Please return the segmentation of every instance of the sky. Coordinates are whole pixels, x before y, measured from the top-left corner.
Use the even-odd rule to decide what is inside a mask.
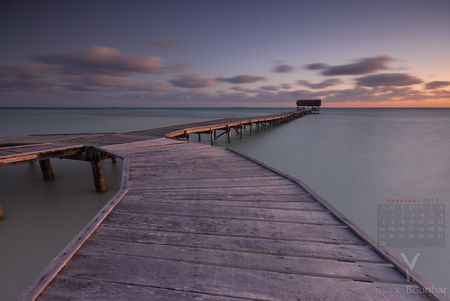
[[[314,0],[255,0],[117,1],[113,0],[67,1],[41,1],[1,0],[0,5],[0,107],[292,107],[298,99],[322,99],[323,107],[450,107],[450,0],[376,0],[334,1]]]

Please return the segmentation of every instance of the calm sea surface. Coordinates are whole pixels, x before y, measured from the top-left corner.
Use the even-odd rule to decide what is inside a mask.
[[[236,134],[229,145],[224,135],[216,141],[216,145],[233,148],[303,181],[371,236],[377,238],[377,210],[379,204],[389,204],[388,199],[438,199],[438,204],[445,204],[449,207],[450,189],[450,109],[328,109],[324,108],[319,115],[310,115],[268,130],[248,136],[248,128],[243,140]],[[30,163],[0,168],[0,200],[5,216],[0,222],[0,300],[13,300],[89,221],[115,193],[120,188],[121,162],[114,164],[109,161],[103,162],[107,193],[95,193],[89,163],[69,160],[52,160],[56,181],[43,181],[38,163]],[[0,109],[0,137],[34,134],[98,132],[123,131],[226,117],[260,115],[282,112],[290,109],[221,108],[207,109],[112,109]],[[400,260],[402,252],[410,262],[417,256],[414,269],[436,286],[450,290],[450,253],[447,247],[388,247]],[[446,222],[444,233],[450,233],[449,226]],[[203,143],[209,143],[205,135]]]

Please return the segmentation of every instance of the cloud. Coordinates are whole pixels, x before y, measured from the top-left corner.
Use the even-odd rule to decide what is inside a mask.
[[[288,73],[294,71],[295,69],[294,67],[284,64],[278,64],[278,65],[274,67],[274,72],[281,73]]]
[[[201,78],[200,74],[194,73],[196,74],[191,74],[181,75],[177,78],[169,81],[171,84],[178,87],[189,88],[201,88],[211,86],[217,81],[213,78]]]
[[[327,65],[322,63],[315,63],[311,64],[305,65],[305,69],[310,70],[319,70],[327,68]]]
[[[252,83],[258,81],[262,81],[266,80],[266,78],[262,76],[256,76],[248,74],[244,74],[238,76],[227,78],[220,77],[216,78],[219,81],[223,81],[236,84]]]
[[[261,91],[258,89],[248,89],[241,86],[234,86],[229,89],[231,89],[239,92],[252,93],[257,93]]]
[[[179,45],[180,44],[174,41],[175,40],[168,38],[160,37],[151,40],[146,43],[148,46],[156,48],[169,48],[178,47]]]
[[[42,64],[19,64],[7,62],[0,62],[0,89],[16,89],[33,90],[55,86],[56,84],[51,80],[48,77],[59,70],[57,66]]]
[[[326,76],[347,75],[359,75],[371,73],[375,72],[379,70],[383,70],[387,69],[387,63],[394,60],[394,59],[388,56],[384,55],[380,56],[358,59],[355,63],[342,65],[330,66],[320,63],[306,65],[306,69],[311,70],[318,70],[323,69],[322,74]]]
[[[163,59],[160,57],[146,57],[122,53],[114,49],[106,47],[93,47],[83,52],[67,52],[44,55],[35,55],[33,58],[45,64],[58,65],[63,67],[63,72],[69,74],[96,73],[102,74],[117,75],[130,72],[147,73],[145,74],[157,73],[161,71],[163,67]]]
[[[131,77],[125,77],[105,75],[97,75],[75,76],[67,76],[63,78],[67,83],[65,87],[70,90],[83,91],[93,91],[116,92],[120,92],[128,90],[136,91],[159,92],[164,92],[169,91],[170,85],[164,82],[146,82],[135,79]]]
[[[306,80],[298,80],[296,84],[306,86],[312,89],[320,89],[336,85],[342,82],[338,79],[328,79],[330,80],[326,80],[320,83],[314,84]]]
[[[276,91],[280,89],[277,85],[264,85],[266,86],[262,86],[258,89],[272,91]]]
[[[377,74],[359,78],[356,79],[357,85],[362,86],[372,87],[387,86],[407,86],[422,83],[422,80],[408,74],[398,73],[385,73],[383,74]]]
[[[7,62],[0,62],[0,77],[12,77],[16,78],[25,79],[41,78],[52,72],[58,71],[58,67],[52,65],[44,64],[19,64]]]
[[[450,81],[434,81],[426,84],[425,88],[428,89],[438,89],[443,87],[450,86]]]
[[[280,85],[282,89],[290,89],[291,88],[291,84],[284,83]]]

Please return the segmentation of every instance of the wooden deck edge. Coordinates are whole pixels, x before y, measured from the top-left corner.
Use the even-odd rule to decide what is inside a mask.
[[[303,182],[270,166],[236,150],[226,147],[226,149],[251,161],[265,168],[290,180],[295,183],[307,192],[317,201],[325,207],[335,217],[345,225],[347,225],[349,229],[370,246],[383,258],[401,272],[406,277],[409,270],[409,276],[413,283],[422,289],[430,297],[435,300],[450,301],[450,298],[445,294],[437,292],[432,288],[437,288],[430,283],[430,282],[413,270],[411,272],[406,263],[396,258],[393,254],[371,237],[359,227],[346,217],[333,206]]]
[[[80,149],[84,147],[83,145],[72,145],[70,146],[60,147],[35,151],[20,153],[9,155],[3,156],[2,155],[1,160],[27,156],[41,154],[56,152],[65,151],[71,150]],[[52,144],[54,143],[49,143]]]
[[[112,151],[135,148],[141,148],[157,146],[170,145],[176,144],[187,143],[186,141],[182,140],[180,140],[168,137],[165,137],[161,138],[157,138],[160,139],[169,139],[173,141],[171,141],[158,143],[156,144],[130,145],[137,142],[132,142],[120,144],[115,144],[98,147],[97,148],[107,153],[109,153]],[[151,141],[158,140],[156,139],[149,139],[147,140],[138,141],[138,142],[147,141]]]
[[[48,145],[52,145],[54,143],[30,143],[28,144],[23,144],[14,146],[0,147],[0,150],[13,149],[22,148],[38,146]]]
[[[121,188],[112,198],[76,236],[69,243],[46,267],[24,291],[16,300],[23,301],[35,300],[44,290],[65,265],[73,256],[92,234],[109,214],[128,192],[129,170],[129,159],[124,157]],[[118,157],[123,157],[113,154]]]
[[[142,129],[119,132],[116,134],[123,134],[132,132],[136,132],[143,131],[159,129],[176,126],[181,125],[187,125],[195,123],[203,122],[207,122],[217,120],[232,118],[241,118],[239,117],[223,117],[225,118],[210,119],[201,121],[197,121],[186,123],[176,124],[172,125],[162,126],[159,127]]]

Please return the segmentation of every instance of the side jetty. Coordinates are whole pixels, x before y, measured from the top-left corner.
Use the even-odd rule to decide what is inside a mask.
[[[191,135],[207,136],[213,146],[215,138],[237,131],[239,137],[308,115],[310,111],[299,110],[274,115],[242,118],[228,118],[142,130],[118,133],[30,136],[0,139],[0,166],[40,160],[44,178],[55,178],[48,159],[59,158],[91,161],[96,189],[102,190],[101,160],[120,158],[124,160],[121,189],[92,220],[44,270],[17,300],[25,300],[296,300],[450,300],[447,296],[434,290],[431,284],[390,253],[301,181],[234,150],[197,143],[189,143]]]

